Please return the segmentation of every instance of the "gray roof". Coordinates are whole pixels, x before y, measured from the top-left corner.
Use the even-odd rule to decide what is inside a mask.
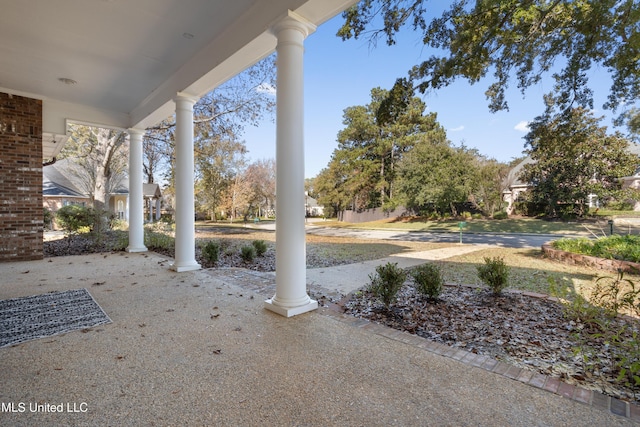
[[[144,183],[143,186],[143,197],[157,198],[161,198],[162,194],[159,185],[155,183]],[[127,183],[127,193],[128,191],[128,181]]]
[[[535,162],[529,155],[525,159],[513,168],[511,170],[507,176],[505,183],[505,191],[509,191],[510,188],[521,186],[522,187],[526,187],[530,184],[524,182],[520,180],[520,175],[525,165],[530,164]],[[628,151],[633,154],[640,156],[640,145],[635,143],[629,143]],[[640,164],[634,175],[640,175]]]
[[[525,186],[529,185],[520,179],[520,175],[522,172],[525,165],[534,163],[534,161],[529,155],[517,165],[510,170],[505,181],[505,185],[506,189],[521,186]]]
[[[89,197],[89,194],[81,178],[72,171],[78,167],[71,159],[61,159],[50,165],[43,167],[43,195],[51,197]],[[125,179],[113,193],[116,194],[128,194],[128,180]]]
[[[50,165],[43,167],[43,196],[53,196],[88,197],[88,194],[82,190],[82,185],[79,179],[74,175],[70,171],[71,164],[68,159],[61,159]]]

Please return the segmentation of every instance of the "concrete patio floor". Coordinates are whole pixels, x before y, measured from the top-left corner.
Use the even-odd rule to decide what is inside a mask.
[[[0,300],[68,289],[86,288],[114,322],[85,331],[78,331],[0,349],[0,403],[27,404],[25,413],[0,412],[0,426],[96,425],[293,426],[609,426],[634,425],[632,421],[589,404],[581,403],[470,364],[432,352],[426,341],[344,316],[329,308],[286,319],[263,309],[263,301],[272,286],[272,275],[232,269],[176,273],[168,270],[169,260],[154,253],[133,254],[121,253],[54,258],[37,261],[0,264]],[[65,413],[29,412],[29,404],[64,404]],[[86,412],[66,412],[67,404],[72,408]],[[314,278],[314,288],[324,285]]]

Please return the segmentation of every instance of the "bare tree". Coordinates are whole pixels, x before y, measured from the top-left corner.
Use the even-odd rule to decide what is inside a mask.
[[[276,166],[274,159],[266,159],[255,162],[249,165],[245,173],[250,187],[250,196],[248,202],[248,214],[254,213],[258,216],[272,210],[275,204]]]
[[[266,58],[202,97],[194,106],[194,121],[196,168],[196,174],[207,174],[197,169],[213,163],[205,161],[198,161],[198,155],[209,156],[206,144],[218,144],[224,141],[235,144],[242,144],[239,140],[247,125],[258,125],[261,120],[271,115],[275,108],[275,56]],[[174,142],[175,117],[170,117],[154,127],[147,129],[144,139],[144,164],[146,178],[155,182],[161,177],[165,178],[169,187],[173,185]]]
[[[107,211],[110,196],[127,177],[127,167],[128,137],[126,133],[118,130],[93,127],[81,125],[71,125],[71,137],[60,154],[60,158],[68,158],[75,166],[71,171],[79,180],[84,190],[88,193],[95,209],[101,211]]]

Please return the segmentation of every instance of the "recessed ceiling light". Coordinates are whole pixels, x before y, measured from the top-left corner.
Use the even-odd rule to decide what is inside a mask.
[[[73,79],[61,77],[62,78],[58,78],[59,81],[63,83],[68,85],[72,85],[77,84],[77,81],[73,80]]]
[[[194,37],[194,35],[190,33],[186,32],[182,34],[182,36],[187,39],[193,39]]]

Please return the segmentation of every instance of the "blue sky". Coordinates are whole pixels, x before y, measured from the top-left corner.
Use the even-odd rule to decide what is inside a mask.
[[[403,30],[397,44],[389,48],[382,39],[374,49],[364,40],[343,41],[335,35],[344,19],[339,15],[321,26],[305,40],[305,177],[314,177],[327,165],[337,144],[337,133],[344,128],[342,117],[344,108],[370,103],[370,90],[375,87],[390,89],[398,77],[404,77],[412,66],[429,56],[418,34],[408,29]],[[552,90],[552,82],[548,80],[540,85],[527,89],[525,100],[516,88],[507,94],[510,112],[490,113],[484,93],[490,81],[482,81],[472,86],[462,79],[448,87],[421,96],[427,106],[427,111],[437,113],[439,121],[447,131],[448,138],[454,144],[478,149],[481,154],[505,162],[522,155],[524,147],[525,124],[543,112],[542,95]],[[244,137],[251,161],[275,157],[275,124],[266,120],[258,127],[247,127]],[[605,74],[596,70],[590,81],[595,91],[596,115],[603,115],[602,107],[610,81],[604,78]],[[611,127],[611,121],[608,117],[601,124]]]

